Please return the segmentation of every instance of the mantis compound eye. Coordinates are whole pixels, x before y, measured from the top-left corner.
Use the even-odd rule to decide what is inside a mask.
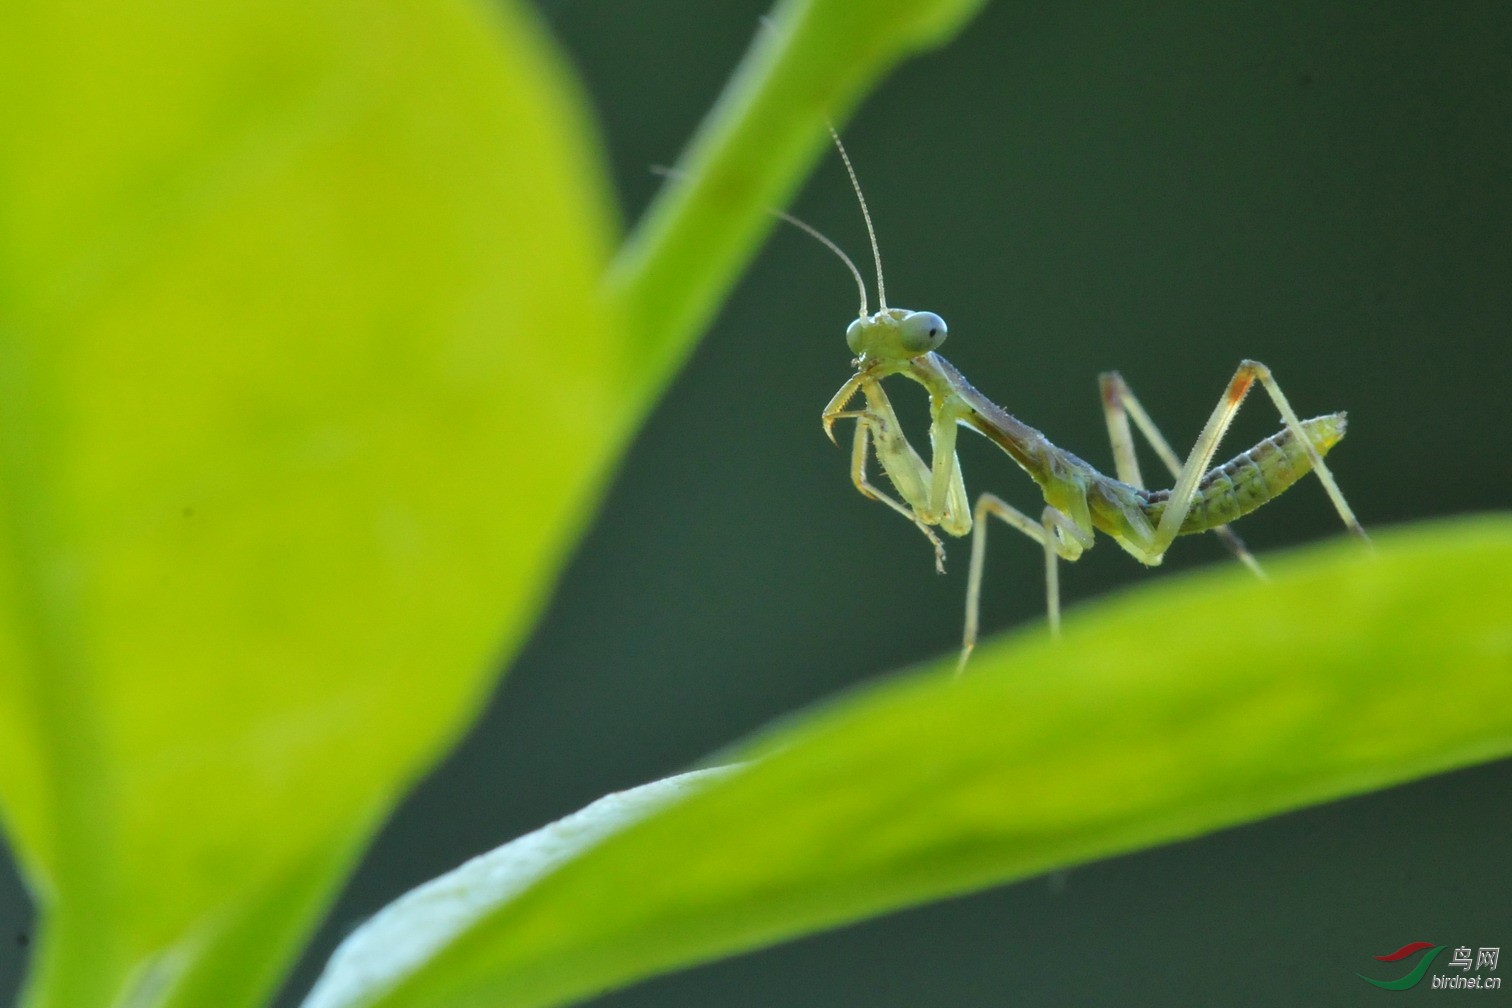
[[[866,323],[861,318],[851,322],[847,329],[846,336],[847,343],[852,353],[860,355],[863,348],[863,334]]]
[[[947,334],[947,326],[943,319],[935,313],[924,311],[908,313],[899,323],[902,342],[908,349],[921,353],[935,349],[943,342]]]

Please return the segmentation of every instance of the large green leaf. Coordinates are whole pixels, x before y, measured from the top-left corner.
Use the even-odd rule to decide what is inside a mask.
[[[147,4],[15,2],[0,23],[0,803],[46,924],[31,1004],[81,1007],[134,999],[231,1006],[258,1000],[378,817],[466,723],[501,659],[519,644],[634,415],[628,356],[597,293],[611,237],[605,193],[577,100],[533,25],[512,4],[160,1]]]
[[[1036,630],[982,649],[965,678],[953,679],[950,659],[856,693],[762,737],[739,753],[742,765],[664,781],[609,798],[422,887],[385,910],[340,949],[306,1008],[535,1007],[572,1001],[602,987],[894,908],[1206,831],[1512,753],[1512,518],[1466,520],[1386,535],[1376,556],[1350,541],[1277,559],[1268,583],[1234,570],[1167,580],[1075,613],[1059,643]]]
[[[401,2],[376,9],[283,0],[207,5],[164,0],[130,10],[101,3],[12,5],[0,30],[0,805],[46,922],[32,1005],[253,1003],[268,987],[379,817],[468,720],[496,663],[516,645],[617,451],[763,233],[767,213],[819,153],[822,113],[839,117],[893,60],[946,36],[981,0],[792,0],[778,12],[687,163],[696,181],[668,195],[603,288],[609,214],[578,104],[533,27],[513,5]]]

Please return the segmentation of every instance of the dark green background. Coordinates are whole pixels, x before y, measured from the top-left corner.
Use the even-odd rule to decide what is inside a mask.
[[[1512,493],[1507,386],[1512,308],[1512,4],[1332,3],[1286,5],[1161,3],[993,5],[950,47],[903,67],[843,130],[877,220],[894,302],[941,312],[952,327],[944,352],[984,392],[1083,457],[1111,469],[1094,376],[1118,367],[1180,450],[1186,449],[1241,357],[1266,361],[1303,416],[1347,408],[1351,432],[1330,460],[1366,526],[1507,506]],[[823,440],[817,414],[849,372],[843,329],[855,312],[853,286],[839,264],[806,237],[783,228],[762,252],[632,451],[541,627],[472,737],[403,807],[375,847],[290,990],[291,1004],[341,934],[403,889],[604,794],[676,771],[774,717],[878,672],[951,650],[958,636],[966,550],[957,542],[949,576],[935,577],[921,536],[849,486],[846,453]],[[1436,991],[1378,992],[1353,976],[1406,972],[1369,958],[1414,940],[1512,949],[1507,838],[1512,827],[1512,766],[1502,763],[917,910],[647,983],[594,1002],[605,1006],[978,1006],[1383,1004],[1436,996]],[[543,3],[596,108],[628,221],[658,185],[647,166],[673,160],[756,30],[761,3],[654,0],[614,3]],[[990,629],[1043,616],[1039,554],[1013,535],[993,538],[984,619]],[[1062,576],[1071,603],[1225,557],[1215,541],[1181,540],[1161,571],[1146,571],[1107,541]],[[1260,553],[1340,532],[1321,490],[1311,480],[1239,527]],[[835,158],[828,158],[794,208],[862,258],[860,218]],[[995,448],[968,437],[962,451],[968,484],[1032,509],[1034,488]],[[1267,402],[1254,396],[1221,455],[1233,454],[1279,426]],[[8,879],[0,924],[26,928],[22,899]],[[0,950],[0,994],[13,986],[21,953]],[[1454,668],[1423,668],[1452,692]],[[893,397],[922,417],[912,385]]]

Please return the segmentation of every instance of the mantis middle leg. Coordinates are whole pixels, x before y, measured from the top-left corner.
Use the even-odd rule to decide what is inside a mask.
[[[1093,543],[1092,528],[1082,528],[1055,507],[1047,505],[1038,522],[991,493],[983,493],[974,508],[975,532],[972,544],[962,648],[956,670],[957,676],[963,671],[978,639],[981,586],[985,557],[988,517],[996,517],[1041,545],[1044,551],[1048,620],[1052,635],[1060,635],[1060,618],[1058,560],[1076,561]]]

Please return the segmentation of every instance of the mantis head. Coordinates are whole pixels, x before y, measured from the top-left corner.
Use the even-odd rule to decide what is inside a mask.
[[[874,314],[860,316],[848,326],[846,337],[850,349],[862,360],[907,360],[935,350],[945,340],[948,330],[944,320],[933,312],[884,307]]]
[[[841,260],[855,279],[859,298],[859,317],[850,324],[846,332],[847,343],[859,362],[882,361],[905,361],[933,351],[943,342],[947,334],[947,325],[940,316],[932,312],[887,307],[880,252],[871,216],[854,169],[840,137],[831,125],[829,131],[842,160],[858,201],[866,227],[876,273],[878,311],[869,314],[865,279],[851,258],[833,241],[803,220],[780,210],[771,211],[779,218],[797,227],[821,243]]]

